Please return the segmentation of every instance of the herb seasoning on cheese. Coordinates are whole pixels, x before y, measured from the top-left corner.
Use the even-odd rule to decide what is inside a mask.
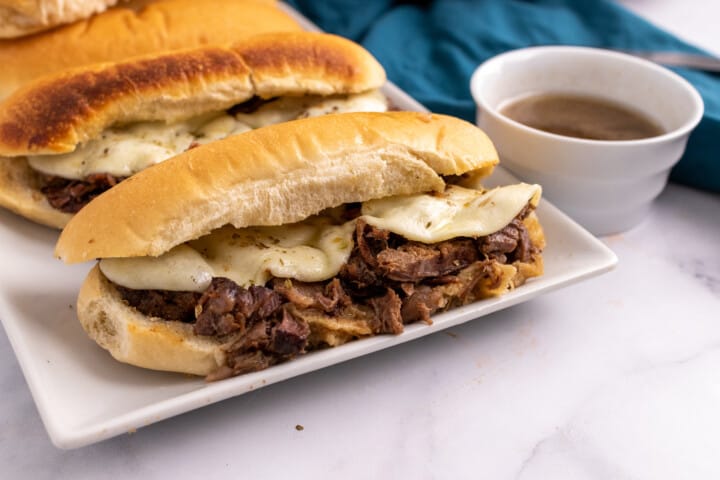
[[[305,282],[323,281],[336,276],[352,252],[355,220],[339,224],[330,216],[317,216],[295,224],[273,227],[234,228],[228,225],[201,238],[176,247],[159,257],[144,257],[101,260],[100,267],[105,276],[116,284],[138,290],[204,291],[213,277],[225,277],[244,287],[263,285],[272,277],[296,279]],[[487,190],[477,190],[451,185],[441,194],[430,193],[386,198],[364,202],[361,218],[370,224],[410,239],[433,244],[455,237],[480,237],[495,233],[510,223],[529,203],[536,202],[541,192],[539,185],[519,184]]]
[[[113,127],[105,131],[97,138],[80,145],[72,152],[64,154],[28,156],[31,168],[43,173],[69,179],[81,180],[94,173],[105,173],[118,177],[127,177],[153,165],[180,154],[192,146],[207,143],[257,128],[296,119],[334,113],[365,111],[387,111],[387,101],[379,91],[360,94],[324,97],[316,96],[282,97],[264,104],[253,113],[239,113],[234,116],[223,112],[217,112],[174,123],[152,122],[137,123],[123,127]]]

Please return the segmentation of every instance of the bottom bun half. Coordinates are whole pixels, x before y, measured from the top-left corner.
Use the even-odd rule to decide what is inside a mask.
[[[59,229],[63,228],[72,217],[72,214],[63,212],[52,207],[48,202],[45,196],[39,189],[39,181],[37,172],[32,169],[24,157],[16,158],[0,158],[0,206],[40,224]]]
[[[97,264],[88,275],[79,293],[77,308],[78,317],[86,333],[118,361],[149,369],[180,372],[198,375],[206,375],[216,370],[226,362],[222,343],[212,337],[194,336],[191,324],[174,321],[167,321],[142,314],[125,303],[117,289],[104,277]]]

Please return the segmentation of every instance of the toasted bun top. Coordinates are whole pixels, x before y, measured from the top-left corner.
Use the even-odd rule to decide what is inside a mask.
[[[207,47],[127,60],[121,63],[96,65],[42,78],[19,90],[0,105],[0,156],[12,156],[68,152],[74,150],[78,144],[93,138],[110,125],[127,122],[184,118],[215,110],[222,110],[257,95],[265,98],[284,94],[288,95],[356,93],[378,88],[385,82],[385,71],[366,50],[349,40],[327,34],[301,32],[265,34],[250,37],[229,47]]]
[[[116,7],[88,19],[30,36],[11,40],[0,40],[0,64],[3,68],[0,78],[0,100],[35,78],[65,69],[102,62],[117,61],[136,56],[214,44],[229,44],[247,36],[265,32],[302,31],[300,25],[287,14],[268,1],[254,0],[157,0],[143,8]]]
[[[12,38],[43,30],[62,24],[89,17],[91,15],[103,11],[108,7],[116,4],[118,0],[0,0],[0,38]]]
[[[157,256],[180,244],[227,224],[241,227],[292,223],[334,206],[376,198],[444,189],[443,175],[457,175],[494,166],[498,161],[497,153],[487,136],[473,124],[448,116],[408,112],[339,114],[298,120],[262,128],[198,147],[137,174],[104,193],[85,207],[68,223],[56,246],[56,256],[70,263],[113,257]]]

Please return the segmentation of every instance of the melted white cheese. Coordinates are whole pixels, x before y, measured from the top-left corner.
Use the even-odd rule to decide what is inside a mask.
[[[214,113],[175,123],[149,122],[139,123],[124,127],[113,127],[103,132],[100,137],[79,145],[72,153],[54,155],[27,156],[32,168],[43,173],[70,179],[81,180],[94,173],[107,173],[119,177],[127,177],[185,151],[193,144],[202,144],[228,137],[255,128],[300,118],[339,112],[364,111],[387,111],[387,102],[380,92],[374,91],[357,95],[324,97],[318,96],[296,97],[282,97],[263,105],[255,112],[248,114],[239,114],[234,117],[225,113]]]
[[[452,185],[448,186],[445,192],[436,194],[421,194],[372,200],[364,203],[362,207],[363,218],[370,224],[376,227],[389,230],[408,239],[428,243],[435,243],[457,237],[476,237],[485,236],[500,230],[510,223],[533,198],[538,199],[541,192],[541,186],[522,183],[514,185],[500,187],[486,191],[470,189]]]
[[[310,104],[298,118],[304,118],[321,116],[329,114],[351,112],[385,112],[388,108],[387,99],[378,91],[373,91],[365,93],[341,97],[319,97],[318,101]]]
[[[281,97],[264,104],[254,112],[248,114],[238,113],[236,118],[254,128],[258,128],[301,118],[313,117],[333,113],[356,112],[383,112],[387,110],[387,100],[378,90],[364,93],[351,95],[325,96],[309,96]]]
[[[322,281],[335,276],[350,255],[353,245],[352,237],[354,222],[348,222],[342,225],[332,225],[327,218],[316,218],[289,226],[238,229],[225,227],[187,245],[181,245],[158,257],[145,257],[122,259],[102,259],[99,266],[106,277],[118,284],[135,289],[153,289],[201,292],[206,289],[213,277],[225,277],[244,287],[255,284],[264,285],[271,277],[292,278],[308,282]]]
[[[138,290],[153,289],[180,291],[203,291],[209,286],[214,275],[214,269],[202,255],[192,248],[183,244],[175,247],[168,252],[159,257],[113,258],[102,259],[99,264],[99,268],[107,278],[121,285]]]
[[[194,135],[190,132],[187,123],[167,124],[157,122],[137,124],[126,128],[105,130],[100,137],[78,146],[74,151],[66,154],[34,156],[28,156],[30,167],[44,173],[70,179],[82,179],[93,173],[107,173],[117,176],[129,176],[152,165],[163,161],[187,149],[194,140]]]
[[[226,114],[222,114],[208,121],[194,131],[195,135],[195,142],[199,144],[204,144],[248,131],[252,129],[250,126]]]
[[[201,292],[208,286],[212,277],[226,277],[243,286],[263,285],[272,277],[291,278],[307,282],[323,281],[334,277],[347,261],[352,250],[355,220],[337,226],[329,217],[315,217],[302,222],[286,226],[237,229],[227,226],[197,240],[176,247],[160,257],[146,257],[123,259],[103,259],[100,263],[101,270],[112,282],[134,289],[152,289]],[[521,184],[481,191],[450,185],[443,194],[422,194],[374,200],[362,205],[363,218],[372,225],[389,230],[406,238],[427,243],[434,243],[460,236],[478,237],[488,235],[505,227],[529,202],[535,204],[539,198],[540,186]]]

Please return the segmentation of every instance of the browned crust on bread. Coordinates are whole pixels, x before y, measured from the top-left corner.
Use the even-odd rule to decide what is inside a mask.
[[[146,7],[136,10],[129,7],[114,8],[91,18],[35,35],[11,40],[0,40],[0,63],[3,67],[3,74],[0,80],[0,100],[23,85],[41,76],[62,70],[102,62],[113,62],[136,56],[209,45],[225,45],[258,33],[302,30],[295,20],[275,6],[273,2],[254,0],[156,0]]]
[[[207,233],[226,224],[238,227],[285,224],[299,221],[326,208],[383,197],[444,189],[443,175],[458,175],[497,164],[497,153],[487,136],[475,126],[454,117],[410,112],[338,114],[293,121],[259,129],[200,146],[136,174],[98,197],[80,211],[65,228],[56,247],[56,254],[67,262],[79,262],[97,258],[160,255],[174,246]]]
[[[163,95],[164,89],[169,88],[169,92],[190,95],[200,90],[205,83],[233,77],[244,79],[247,89],[238,96],[239,102],[251,97],[248,67],[231,51],[218,48],[206,48],[199,51],[180,52],[156,58],[96,67],[92,70],[66,74],[41,81],[22,89],[0,106],[0,154],[8,156],[44,152],[71,152],[76,145],[104,129],[112,113],[123,114],[112,111],[118,102],[131,96],[149,103],[157,96]],[[176,92],[178,86],[184,87],[185,92]]]
[[[240,55],[252,71],[257,95],[264,97],[271,97],[287,91],[297,90],[297,72],[303,72],[307,83],[303,88],[311,88],[320,94],[330,94],[337,91],[358,92],[380,87],[385,81],[384,71],[368,52],[347,40],[341,41],[334,37],[335,41],[329,42],[326,37],[319,35],[309,36],[305,34],[285,34],[253,37],[235,46],[234,50]],[[289,40],[278,41],[283,37]]]
[[[359,45],[337,36],[305,32],[293,34],[268,34],[259,36],[231,47],[209,47],[132,60],[116,64],[102,64],[41,79],[18,91],[0,106],[0,155],[11,156],[72,151],[78,144],[94,137],[112,124],[146,120],[168,120],[226,108],[246,100],[254,95],[355,93],[378,88],[385,80],[383,68]]]

